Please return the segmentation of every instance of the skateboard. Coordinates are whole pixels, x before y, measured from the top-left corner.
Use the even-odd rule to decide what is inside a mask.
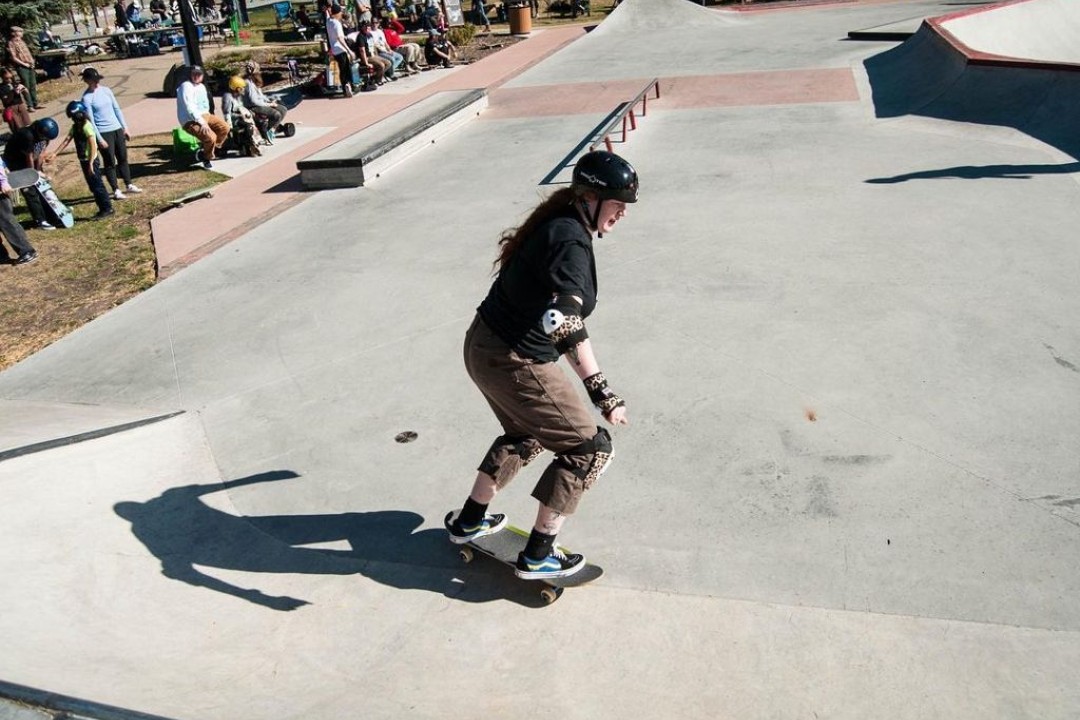
[[[464,563],[472,563],[477,552],[492,558],[512,568],[515,566],[519,554],[526,546],[530,533],[508,524],[503,530],[459,546],[459,554]],[[554,603],[562,594],[565,588],[582,586],[599,579],[605,571],[600,567],[586,562],[585,567],[568,577],[539,580],[526,580],[526,582],[535,582],[541,586],[540,595],[546,604]],[[456,510],[447,515],[444,522],[448,528],[457,516]],[[561,551],[569,553],[568,549],[558,546]]]
[[[13,189],[25,189],[33,186],[43,198],[47,215],[50,215],[49,220],[65,228],[71,228],[75,221],[71,211],[56,195],[49,181],[42,176],[36,169],[28,168],[10,172],[8,176],[9,183]]]
[[[206,187],[186,194],[176,199],[169,202],[169,209],[180,207],[189,202],[199,199],[213,197],[212,193],[213,187]]]

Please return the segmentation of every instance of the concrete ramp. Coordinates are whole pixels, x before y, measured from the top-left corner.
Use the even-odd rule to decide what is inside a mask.
[[[1011,127],[1076,157],[1080,157],[1080,136],[1076,131],[1080,117],[1080,66],[1021,57],[1005,57],[997,53],[1010,47],[1036,55],[1059,55],[1066,49],[1064,43],[1055,39],[1078,15],[1080,10],[1054,0],[1031,0],[1013,5],[995,6],[977,11],[928,20],[911,39],[899,46],[865,61],[877,116],[892,117],[911,114],[954,121]],[[1013,26],[1016,12],[1026,9],[1025,22]],[[977,43],[981,50],[973,50],[967,43]],[[1080,27],[1072,37],[1080,42]]]
[[[1021,0],[949,15],[938,19],[938,25],[971,50],[978,53],[1043,62],[1080,64],[1080,4],[1073,0]]]

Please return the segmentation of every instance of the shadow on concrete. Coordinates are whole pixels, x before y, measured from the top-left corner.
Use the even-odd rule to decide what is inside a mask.
[[[1059,164],[1023,164],[1017,165],[1003,164],[980,166],[960,166],[907,173],[890,177],[872,178],[864,182],[872,184],[892,184],[916,180],[957,178],[955,179],[1030,179],[1037,175],[1068,174],[1080,172],[1080,162]]]
[[[484,602],[503,599],[534,607],[542,606],[537,585],[518,581],[507,568],[484,562],[465,568],[442,528],[415,532],[424,522],[424,517],[409,511],[380,511],[322,515],[238,516],[209,507],[200,498],[220,491],[300,477],[292,471],[272,471],[213,485],[189,485],[170,489],[146,502],[119,502],[113,507],[116,514],[131,523],[132,532],[162,564],[162,575],[191,585],[223,593],[273,610],[290,611],[310,603],[304,599],[266,594],[259,589],[241,587],[202,572],[197,566],[247,572],[340,575],[358,574],[394,588],[426,590],[467,602]],[[318,543],[348,544],[348,550],[301,547]]]

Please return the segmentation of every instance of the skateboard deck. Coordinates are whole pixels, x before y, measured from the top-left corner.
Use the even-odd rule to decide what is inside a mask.
[[[58,197],[55,193],[49,181],[41,177],[35,185],[38,191],[42,196],[45,201],[45,205],[46,213],[53,215],[53,221],[60,224],[63,228],[69,228],[73,227],[75,220],[72,212]]]
[[[467,563],[471,562],[477,552],[492,558],[512,568],[516,565],[518,554],[523,551],[528,541],[530,532],[508,525],[499,532],[459,546],[459,553],[463,561]],[[601,567],[591,564],[586,560],[585,567],[568,577],[539,580],[525,580],[525,582],[534,582],[541,587],[540,594],[544,601],[550,604],[559,598],[565,588],[582,586],[600,578],[604,572]],[[457,515],[456,511],[447,515],[444,522],[447,527],[453,522]],[[559,546],[560,551],[570,553],[566,547]]]
[[[212,191],[214,187],[206,187],[188,193],[169,202],[170,209],[180,207],[189,202],[199,199],[213,197]]]
[[[35,185],[40,178],[40,173],[36,170],[32,168],[17,170],[8,172],[8,181],[13,189],[23,189]]]
[[[65,228],[71,228],[74,224],[74,217],[71,211],[56,195],[49,181],[42,176],[36,169],[29,168],[10,172],[7,180],[13,189],[25,189],[33,186],[43,198],[48,219],[52,222]]]

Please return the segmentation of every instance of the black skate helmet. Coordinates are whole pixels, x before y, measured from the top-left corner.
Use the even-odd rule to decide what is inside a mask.
[[[636,203],[639,183],[637,173],[628,162],[616,154],[604,151],[592,151],[582,156],[577,162],[573,172],[571,187],[579,197],[586,192],[592,192],[602,200],[612,199],[628,203]]]

